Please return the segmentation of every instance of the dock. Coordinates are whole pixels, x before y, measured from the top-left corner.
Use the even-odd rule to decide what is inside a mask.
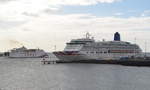
[[[58,62],[56,61],[44,60],[42,60],[41,63],[44,64],[56,64]]]
[[[47,61],[49,60],[42,60],[44,61],[40,61],[44,64],[59,64],[63,63],[67,64],[72,63],[76,63],[91,64],[112,64],[117,65],[132,66],[145,66],[150,67],[150,60],[87,60],[73,61],[67,61],[55,60],[51,61],[53,60]]]
[[[58,61],[55,63],[84,63],[87,64],[85,63],[90,64],[111,64],[118,65],[131,66],[150,66],[150,60],[82,60],[78,61]]]

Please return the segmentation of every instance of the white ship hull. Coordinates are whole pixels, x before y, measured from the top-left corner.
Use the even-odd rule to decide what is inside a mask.
[[[45,54],[36,56],[31,56],[19,55],[10,55],[9,58],[41,58],[47,55]]]
[[[86,60],[90,60],[95,59],[97,58],[90,57],[84,54],[68,55],[70,54],[61,54],[65,52],[53,52],[53,53],[59,60],[68,61],[73,61]]]
[[[93,55],[92,55],[80,53],[69,54],[65,52],[61,51],[63,52],[53,52],[53,53],[59,60],[68,61],[73,61],[86,60],[106,60],[119,59],[115,57],[115,58],[111,55],[103,55],[105,54],[101,55],[95,55],[97,54]]]
[[[43,57],[47,55],[43,50],[37,49],[27,49],[24,47],[20,47],[22,48],[19,48],[11,50],[11,52],[9,54],[9,58],[39,58]]]
[[[40,58],[46,56],[46,53],[44,52],[35,52],[31,54],[25,53],[16,53],[12,52],[14,53],[10,53],[9,57],[12,58]]]
[[[9,56],[9,58],[41,58],[45,56],[43,56]]]
[[[69,54],[63,51],[61,52],[53,52],[53,53],[59,60],[68,61],[72,61],[87,60],[119,60],[124,57],[128,57],[137,56],[134,54],[130,54],[132,53],[126,54],[99,54],[101,55],[95,54],[83,54],[79,53]]]

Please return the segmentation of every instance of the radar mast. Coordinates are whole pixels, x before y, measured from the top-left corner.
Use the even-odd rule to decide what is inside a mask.
[[[86,34],[86,39],[90,39],[90,35],[88,31]]]

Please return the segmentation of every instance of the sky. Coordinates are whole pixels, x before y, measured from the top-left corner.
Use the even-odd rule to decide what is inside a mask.
[[[88,32],[94,37],[96,41],[102,41],[102,39],[109,41],[113,40],[113,34],[118,31],[121,35],[121,40],[126,41],[137,44],[141,47],[143,51],[150,52],[150,36],[149,38],[150,32],[150,0],[0,0],[0,52],[7,51],[13,48],[17,48],[23,46],[30,48],[39,48],[44,50],[50,52],[55,50],[55,45],[57,51],[64,49],[66,43],[72,39],[85,37],[86,32]]]

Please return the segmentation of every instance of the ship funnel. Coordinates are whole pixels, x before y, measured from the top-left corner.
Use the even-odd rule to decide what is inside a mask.
[[[117,31],[114,35],[114,41],[120,41],[120,35]]]

